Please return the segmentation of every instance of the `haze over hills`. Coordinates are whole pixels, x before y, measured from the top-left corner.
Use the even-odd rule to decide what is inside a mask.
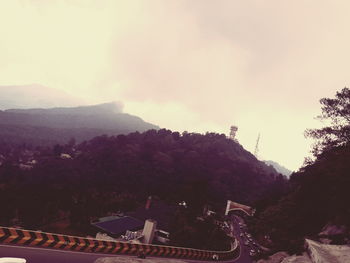
[[[58,108],[42,109],[12,109],[0,111],[0,129],[1,141],[12,143],[27,143],[35,145],[51,145],[57,143],[64,143],[74,137],[78,142],[92,138],[103,134],[110,135],[125,134],[136,131],[145,131],[151,129],[159,129],[158,126],[145,122],[139,117],[124,113],[122,113],[122,107],[121,103],[112,102],[98,105],[86,106],[67,108],[62,107]]]
[[[271,160],[265,160],[267,161],[263,161],[268,165],[269,165],[273,166],[276,170],[278,172],[282,174],[282,175],[289,176],[292,174],[292,171],[283,166],[276,162]]]
[[[21,108],[41,108],[64,107],[71,107],[75,105],[80,105],[85,104],[85,102],[62,91],[37,84],[31,84],[27,85],[12,85],[0,86],[0,109]]]

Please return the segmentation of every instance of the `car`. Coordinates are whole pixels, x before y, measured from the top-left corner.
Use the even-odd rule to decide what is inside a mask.
[[[246,240],[244,243],[244,245],[248,246],[249,245],[249,241]]]
[[[244,237],[244,234],[242,233],[240,233],[240,237]]]
[[[0,263],[25,263],[27,262],[26,259],[22,258],[7,257],[4,257],[0,258]]]
[[[250,251],[249,254],[252,258],[253,257],[257,254],[254,252]]]

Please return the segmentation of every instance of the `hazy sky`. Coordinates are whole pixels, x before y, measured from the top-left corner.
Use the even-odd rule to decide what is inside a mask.
[[[299,0],[301,1],[265,0],[258,1],[212,0],[123,0],[80,0],[49,0],[1,0],[0,5],[0,85],[17,85],[38,83],[54,89],[62,90],[86,103],[97,103],[116,100],[125,102],[125,111],[139,116],[148,121],[173,130],[202,132],[211,131],[228,134],[230,124],[238,125],[238,141],[248,150],[253,151],[259,132],[261,136],[259,148],[261,159],[272,159],[291,169],[297,169],[302,163],[310,148],[310,141],[303,137],[304,130],[319,124],[313,118],[320,113],[319,98],[332,96],[349,83],[350,39],[350,1]]]

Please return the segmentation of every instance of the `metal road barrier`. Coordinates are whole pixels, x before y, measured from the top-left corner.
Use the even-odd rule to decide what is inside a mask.
[[[188,248],[142,244],[133,244],[125,242],[113,241],[104,241],[95,239],[56,234],[43,232],[25,230],[13,228],[0,227],[0,243],[7,244],[55,249],[93,253],[117,254],[128,255],[138,255],[141,253],[147,256],[151,256],[175,258],[180,258],[198,260],[230,260],[238,257],[240,253],[240,246],[237,245],[237,241],[231,245],[231,250],[227,251],[211,251]]]

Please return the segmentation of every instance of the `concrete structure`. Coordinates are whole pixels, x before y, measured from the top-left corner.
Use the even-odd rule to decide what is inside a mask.
[[[157,222],[153,220],[149,219],[147,220],[146,220],[142,234],[144,238],[143,239],[143,243],[147,244],[151,244],[153,241],[157,225]]]
[[[312,240],[306,239],[305,243],[306,243],[311,260],[315,263],[327,262],[338,263],[349,263],[350,261],[350,246],[346,245],[334,245],[322,244],[318,242]]]
[[[260,260],[256,263],[350,263],[350,246],[346,245],[333,245],[323,244],[312,240],[306,239],[305,244],[307,248],[307,252],[303,253],[303,255],[294,255],[290,256],[285,252],[279,252],[271,256],[266,260]]]
[[[227,200],[227,204],[225,212],[225,215],[228,215],[230,211],[235,211],[233,210],[241,211],[250,216],[253,216],[256,210],[251,207],[241,204],[234,202],[230,200]]]

